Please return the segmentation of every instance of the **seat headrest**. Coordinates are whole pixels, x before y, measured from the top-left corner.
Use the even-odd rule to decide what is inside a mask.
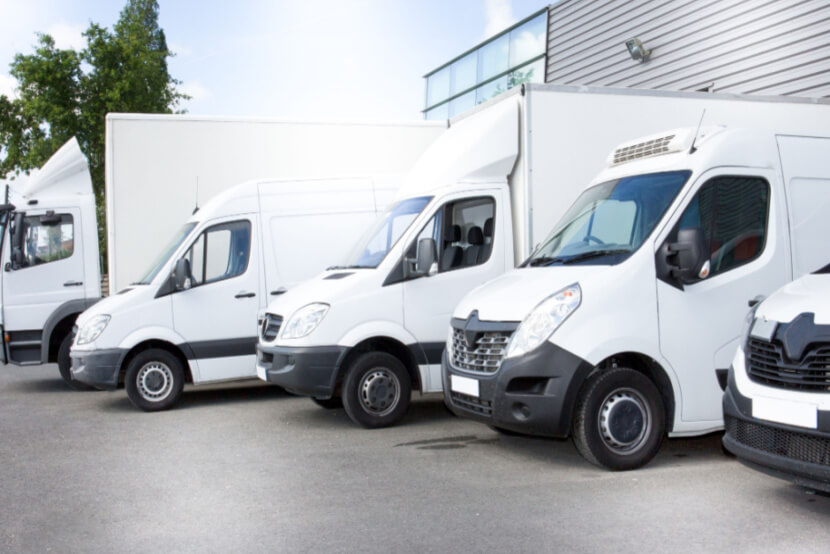
[[[468,234],[467,242],[472,245],[481,245],[484,241],[484,237],[481,228],[477,226],[474,226],[469,229]]]
[[[483,233],[485,237],[492,237],[493,233],[493,218],[491,217],[486,220],[483,227]]]
[[[445,237],[445,241],[450,242],[457,242],[461,240],[461,229],[459,225],[453,225],[449,228]]]

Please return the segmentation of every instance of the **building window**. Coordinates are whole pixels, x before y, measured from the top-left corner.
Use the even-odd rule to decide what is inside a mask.
[[[525,82],[544,82],[547,35],[547,8],[531,16],[426,75],[426,103],[424,112],[426,119],[446,119],[464,112],[481,103]]]

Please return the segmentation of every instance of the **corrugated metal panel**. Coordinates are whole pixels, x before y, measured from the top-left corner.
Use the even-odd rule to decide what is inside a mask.
[[[830,89],[830,2],[825,0],[631,0],[567,0],[550,8],[546,83],[608,86],[686,91],[707,89],[720,92],[825,97]],[[652,53],[646,64],[631,59],[625,46],[625,40],[638,37]]]

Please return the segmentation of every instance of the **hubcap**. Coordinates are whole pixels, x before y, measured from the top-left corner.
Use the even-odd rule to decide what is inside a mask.
[[[366,373],[361,380],[359,386],[359,395],[362,408],[368,413],[377,416],[385,416],[392,412],[398,404],[400,397],[400,384],[397,376],[386,368],[376,368]]]
[[[614,452],[620,454],[630,454],[639,450],[645,443],[650,433],[652,425],[652,417],[647,403],[641,394],[635,390],[626,388],[615,390],[607,396],[601,405],[598,424],[601,438],[607,447]]]
[[[153,402],[160,402],[169,396],[173,389],[173,374],[169,367],[165,364],[157,361],[147,363],[139,369],[136,380],[138,391],[143,399]]]

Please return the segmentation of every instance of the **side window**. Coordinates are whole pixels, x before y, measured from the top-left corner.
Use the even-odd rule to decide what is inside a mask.
[[[423,238],[435,238],[438,254],[438,265],[439,273],[482,264],[488,260],[491,252],[493,236],[495,203],[493,198],[486,197],[448,203],[427,223],[410,249],[409,256],[414,258],[417,242]]]
[[[74,227],[72,214],[61,214],[59,215],[29,216],[23,217],[23,263],[21,267],[30,267],[56,261],[70,257],[74,250]]]
[[[214,282],[239,276],[246,271],[250,254],[251,232],[250,221],[238,221],[237,222],[225,223],[208,228],[199,236],[185,255],[191,266],[191,278],[193,286]]]
[[[769,207],[769,184],[763,179],[755,177],[722,176],[714,178],[703,185],[684,212],[676,229],[699,227],[703,230],[710,252],[711,276],[716,275],[747,263],[757,258],[763,250],[765,244]]]

